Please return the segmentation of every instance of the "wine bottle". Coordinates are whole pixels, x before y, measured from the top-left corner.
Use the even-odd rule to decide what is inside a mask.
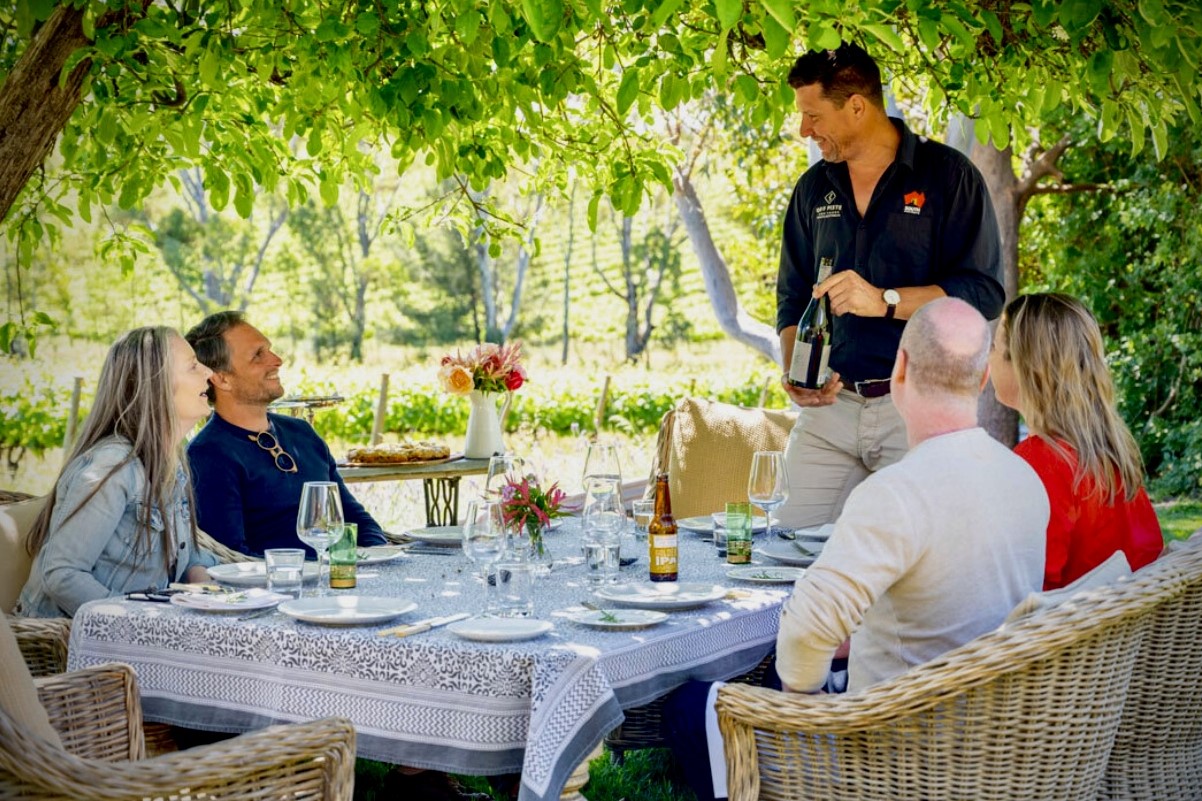
[[[791,385],[802,388],[815,390],[823,388],[829,376],[829,360],[831,348],[831,316],[829,296],[825,295],[820,298],[812,297],[798,323],[797,334],[789,370],[788,380]],[[822,257],[819,264],[818,283],[826,280],[831,274],[833,265],[830,257]]]
[[[656,479],[654,512],[648,530],[650,573],[650,580],[654,582],[676,581],[678,577],[678,529],[672,514],[667,472],[660,472]]]

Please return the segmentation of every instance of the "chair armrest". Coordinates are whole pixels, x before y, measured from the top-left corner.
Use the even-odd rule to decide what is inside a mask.
[[[6,786],[14,783],[20,797],[85,801],[124,801],[129,798],[156,797],[220,798],[224,801],[252,801],[299,797],[337,801],[351,801],[353,795],[355,732],[348,719],[329,718],[306,723],[275,726],[214,744],[143,760],[113,763],[82,759],[64,752],[36,738],[22,737],[17,749],[0,749],[0,778]],[[0,737],[10,742],[12,732],[3,730],[8,720],[0,715]]]
[[[23,658],[34,677],[51,675],[64,672],[66,668],[68,647],[71,623],[70,618],[32,618],[10,617],[9,624],[15,635]]]
[[[67,751],[83,759],[111,761],[142,759],[145,755],[140,701],[134,670],[127,665],[112,663],[36,679],[35,683],[41,703],[47,712],[52,726],[57,730]]]

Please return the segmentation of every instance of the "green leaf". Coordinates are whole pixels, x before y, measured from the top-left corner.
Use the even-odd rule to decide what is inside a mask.
[[[620,116],[625,116],[637,98],[640,86],[639,79],[639,71],[637,67],[628,67],[624,73],[616,95],[617,111]]]
[[[1056,18],[1056,12],[1057,12],[1055,0],[1032,0],[1031,6],[1032,10],[1032,17],[1036,25],[1045,29],[1050,27]]]
[[[1137,5],[1139,13],[1148,24],[1153,27],[1158,27],[1168,25],[1169,21],[1163,3],[1159,0],[1139,0]]]
[[[741,100],[744,105],[751,105],[759,98],[759,85],[757,80],[750,75],[745,74],[741,74],[734,79],[734,90],[737,97]]]
[[[1127,121],[1131,132],[1132,150],[1132,157],[1136,156],[1143,150],[1145,143],[1145,134],[1143,121],[1133,108],[1127,107],[1126,112]]]
[[[337,204],[339,195],[339,187],[338,183],[327,176],[323,176],[319,184],[319,194],[324,204],[329,207],[333,207]]]
[[[598,208],[602,195],[598,192],[593,195],[588,203],[587,212],[587,221],[590,232],[596,233],[597,229],[598,213]]]
[[[244,219],[249,219],[253,211],[254,203],[254,192],[252,182],[243,175],[238,175],[235,182],[237,185],[234,198],[234,206],[237,213]]]
[[[213,165],[205,167],[205,185],[209,189],[210,203],[215,210],[220,211],[228,205],[229,187],[229,178],[223,170]]]
[[[1117,132],[1118,127],[1119,111],[1117,104],[1110,100],[1104,100],[1101,105],[1102,111],[1099,119],[1098,130],[1099,141],[1106,142],[1112,139]]]
[[[18,331],[18,323],[12,320],[9,320],[0,326],[0,354],[7,354],[11,352],[11,347]]]
[[[562,0],[521,0],[523,15],[537,38],[541,41],[549,43],[556,37],[563,21],[564,7]]]
[[[662,76],[659,91],[660,106],[667,111],[671,111],[679,104],[687,87],[687,81],[680,79],[671,72],[667,72]]]
[[[1097,50],[1090,58],[1087,67],[1087,73],[1090,85],[1095,95],[1100,98],[1107,97],[1111,94],[1110,78],[1113,68],[1114,56],[1113,52],[1107,49]]]
[[[810,24],[807,30],[806,39],[811,49],[824,50],[831,50],[836,49],[843,43],[840,35],[827,20],[819,20]]]
[[[796,26],[796,21],[791,0],[762,0],[764,6],[768,13],[781,27],[787,31],[793,30]]]
[[[322,128],[315,126],[310,130],[306,143],[306,149],[309,156],[316,157],[322,152],[323,148]]]
[[[742,0],[714,0],[717,14],[717,18],[722,28],[726,30],[734,27],[742,16],[743,10]]]
[[[716,81],[720,84],[724,82],[727,75],[728,61],[728,42],[730,30],[724,30],[714,48],[711,61],[711,70]]]
[[[221,58],[214,47],[208,47],[204,52],[200,60],[199,67],[199,74],[202,82],[207,85],[216,87],[217,77],[221,62]]]
[[[771,16],[765,16],[762,22],[762,31],[765,41],[766,51],[771,59],[780,59],[790,47],[790,33],[784,28]]]
[[[863,25],[863,28],[896,53],[905,53],[908,49],[901,38],[891,26],[875,24]]]
[[[465,44],[471,44],[475,42],[483,19],[481,14],[473,8],[461,14],[456,18],[455,27],[457,33]]]
[[[653,13],[651,19],[651,23],[654,28],[662,28],[667,20],[681,5],[684,0],[663,0]],[[600,17],[600,8],[596,16]]]
[[[1159,119],[1152,127],[1152,135],[1154,151],[1158,161],[1162,160],[1168,152],[1168,138],[1167,129],[1164,121]]]
[[[379,32],[380,26],[380,20],[377,14],[372,11],[366,11],[358,15],[355,21],[355,28],[358,33],[366,37],[373,37]],[[473,10],[471,13],[479,14]]]

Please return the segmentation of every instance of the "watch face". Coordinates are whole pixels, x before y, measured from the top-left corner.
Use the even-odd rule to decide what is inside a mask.
[[[895,289],[886,289],[883,293],[883,300],[890,305],[896,305],[900,303],[900,295]]]

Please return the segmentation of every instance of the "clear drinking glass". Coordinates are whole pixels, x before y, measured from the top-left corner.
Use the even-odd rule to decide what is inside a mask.
[[[620,478],[595,476],[585,478],[585,497],[582,510],[582,528],[586,536],[590,531],[611,533],[620,536],[625,527],[626,520],[621,497]]]
[[[588,479],[593,477],[615,479],[620,489],[622,478],[618,447],[614,444],[598,440],[590,444],[586,456],[583,474],[583,479],[586,491]]]
[[[632,509],[634,525],[634,535],[636,540],[643,541],[647,541],[649,525],[654,514],[654,501],[650,500],[637,500],[632,503]]]
[[[748,486],[748,499],[751,503],[764,510],[767,517],[766,539],[770,540],[773,532],[772,523],[772,511],[782,505],[788,499],[788,478],[784,452],[779,451],[756,451],[753,457]]]
[[[488,471],[483,492],[483,499],[489,501],[499,500],[501,490],[505,485],[507,476],[520,480],[524,466],[524,460],[517,456],[509,454],[490,456]]]
[[[468,504],[466,516],[463,526],[463,551],[466,557],[479,567],[484,591],[482,610],[482,615],[488,615],[491,609],[489,585],[492,567],[501,557],[506,547],[507,539],[507,529],[503,522],[500,503],[488,501],[473,501]]]
[[[326,564],[328,547],[342,535],[344,519],[340,496],[339,485],[335,482],[304,482],[297,518],[297,533],[300,540],[314,549],[318,556],[318,573],[316,595],[321,596],[326,595],[326,584],[323,572]]]

